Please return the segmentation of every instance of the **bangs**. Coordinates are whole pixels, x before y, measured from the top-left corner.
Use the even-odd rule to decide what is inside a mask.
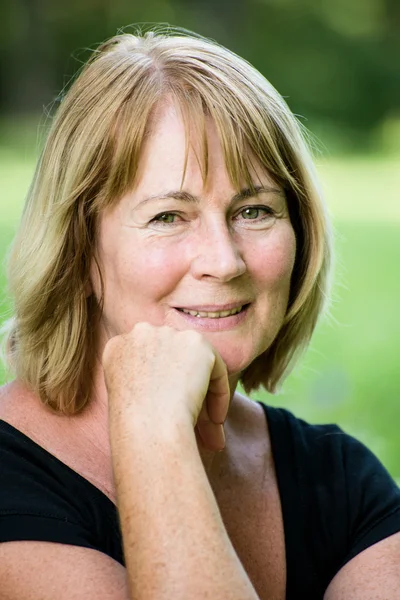
[[[93,194],[92,211],[96,214],[103,209],[115,203],[125,194],[134,187],[137,178],[138,166],[144,142],[151,133],[151,122],[153,112],[163,94],[161,78],[156,69],[151,69],[150,72],[145,72],[133,89],[128,88],[125,92],[126,96],[115,110],[111,123],[107,123],[107,131],[105,126],[100,134],[103,138],[104,153],[99,162],[103,170],[97,173],[97,193]]]
[[[254,189],[254,174],[262,168],[284,190],[292,189],[298,194],[305,191],[298,189],[299,180],[296,176],[295,160],[283,130],[288,129],[268,107],[266,100],[266,90],[259,90],[256,95],[254,86],[246,86],[243,81],[234,85],[222,72],[206,74],[186,71],[185,75],[169,72],[165,64],[160,70],[154,63],[147,66],[133,89],[128,89],[114,114],[112,123],[107,123],[108,131],[103,130],[103,146],[106,146],[107,161],[99,160],[103,167],[98,188],[102,193],[94,195],[96,199],[92,206],[95,212],[116,201],[135,186],[140,158],[144,142],[152,133],[152,126],[158,106],[170,98],[179,110],[183,121],[186,137],[186,147],[182,183],[186,172],[189,149],[194,151],[205,184],[208,176],[208,161],[207,120],[211,119],[215,125],[223,152],[227,173],[234,188],[238,191],[245,186]],[[196,144],[191,143],[194,137]]]
[[[122,106],[115,118],[108,142],[109,168],[102,176],[101,192],[96,197],[93,206],[95,213],[112,204],[136,186],[138,167],[144,144],[152,135],[159,106],[171,99],[181,116],[185,132],[185,154],[181,184],[182,187],[187,169],[189,151],[194,152],[205,186],[209,171],[209,154],[207,132],[207,121],[212,120],[215,124],[223,152],[225,164],[229,178],[234,188],[239,192],[245,184],[249,189],[253,189],[256,166],[260,167],[260,161],[254,157],[247,139],[237,122],[223,107],[216,107],[196,90],[183,90],[178,86],[155,86],[153,82],[146,81],[143,90],[135,90],[134,96]],[[137,115],[138,98],[141,94],[146,97],[141,114]],[[149,102],[149,94],[150,89],[152,97]]]
[[[293,188],[298,193],[299,181],[295,175],[297,162],[284,133],[281,129],[282,125],[275,115],[269,113],[264,90],[257,96],[251,88],[238,82],[237,87],[222,79],[222,72],[214,79],[202,77],[189,82],[189,90],[187,78],[184,87],[179,80],[171,82],[170,92],[179,108],[185,127],[187,141],[185,150],[189,151],[191,131],[201,143],[200,155],[196,154],[204,181],[208,174],[208,154],[206,128],[206,119],[211,119],[215,125],[222,148],[227,172],[232,184],[238,191],[246,184],[251,190],[254,186],[254,174],[261,168],[279,185],[286,190]]]
[[[248,145],[240,129],[236,126],[235,122],[227,112],[215,106],[197,90],[193,89],[188,93],[175,88],[173,93],[175,102],[180,112],[184,126],[186,139],[185,159],[181,185],[183,184],[186,172],[189,150],[193,151],[198,163],[199,168],[202,175],[204,185],[206,185],[209,172],[209,155],[207,129],[207,121],[214,122],[223,152],[225,165],[229,178],[234,188],[238,191],[245,185],[251,189],[254,187],[254,174],[256,161],[252,157]]]

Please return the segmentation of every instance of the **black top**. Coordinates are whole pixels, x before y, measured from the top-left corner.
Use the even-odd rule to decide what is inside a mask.
[[[376,457],[362,444],[334,425],[311,425],[295,417],[286,410],[263,406],[267,415],[282,507],[284,524],[287,568],[287,600],[297,600],[304,597],[310,600],[321,600],[330,581],[343,565],[362,550],[400,530],[400,490]],[[124,565],[117,511],[112,502],[95,486],[9,424],[0,420],[0,541],[23,540],[51,541],[98,549]]]

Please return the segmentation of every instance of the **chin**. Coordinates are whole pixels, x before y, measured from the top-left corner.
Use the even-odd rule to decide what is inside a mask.
[[[225,351],[216,347],[216,349],[220,354],[227,368],[228,374],[231,377],[240,377],[241,373],[253,362],[258,355],[245,356],[243,353],[237,354],[236,352],[232,353],[232,350]]]

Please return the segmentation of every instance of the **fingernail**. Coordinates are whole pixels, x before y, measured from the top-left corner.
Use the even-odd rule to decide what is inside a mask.
[[[219,452],[223,451],[225,449],[226,443],[226,438],[224,430],[223,425],[221,425],[221,429],[223,440],[223,446]]]

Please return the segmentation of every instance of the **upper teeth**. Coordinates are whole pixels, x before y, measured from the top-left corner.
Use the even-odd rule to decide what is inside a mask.
[[[181,309],[184,313],[189,314],[196,317],[211,318],[218,318],[225,317],[239,313],[242,310],[243,306],[241,306],[230,310],[223,311],[217,312],[201,312],[193,310]]]

